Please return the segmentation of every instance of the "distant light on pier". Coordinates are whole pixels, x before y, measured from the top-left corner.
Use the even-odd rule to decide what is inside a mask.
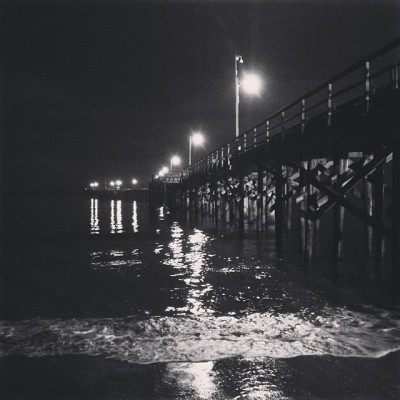
[[[161,177],[165,176],[165,173],[166,175],[169,171],[169,169],[168,168],[164,166],[165,167],[162,167],[158,174]]]
[[[181,164],[181,160],[179,156],[173,156],[170,161],[171,162],[170,169],[172,170],[174,166],[179,166]]]
[[[189,166],[191,165],[192,157],[192,145],[195,146],[200,146],[204,143],[205,139],[203,134],[200,132],[194,132],[189,138]]]

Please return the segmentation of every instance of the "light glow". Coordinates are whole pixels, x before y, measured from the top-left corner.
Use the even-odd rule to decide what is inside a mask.
[[[169,169],[168,168],[164,166],[165,167],[162,167],[158,174],[161,177],[165,176],[165,173],[166,175],[169,171]]]
[[[199,132],[196,132],[192,134],[192,144],[196,146],[199,146],[203,144],[205,139],[203,134]]]
[[[240,82],[243,89],[246,93],[255,95],[259,95],[262,86],[262,82],[260,78],[257,74],[251,73],[250,74],[246,74],[244,75],[244,79]]]
[[[180,165],[181,161],[180,157],[177,156],[173,156],[171,159],[171,165],[174,166]]]

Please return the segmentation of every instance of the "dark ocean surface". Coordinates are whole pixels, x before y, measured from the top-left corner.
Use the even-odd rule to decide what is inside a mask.
[[[330,221],[321,225],[315,260],[309,264],[304,263],[299,255],[296,229],[286,237],[284,255],[278,255],[275,250],[272,220],[262,232],[257,232],[254,224],[246,223],[244,234],[239,234],[234,223],[215,226],[210,219],[186,223],[162,209],[150,214],[148,204],[127,200],[96,199],[83,195],[2,196],[0,342],[2,389],[6,398],[28,398],[241,399],[326,399],[400,399],[400,310],[398,289],[391,283],[390,268],[386,261],[377,266],[373,258],[363,255],[363,231],[351,219],[346,229],[344,261],[337,263],[330,257]],[[62,369],[57,376],[44,383],[42,374]],[[30,395],[18,388],[21,376],[25,378]],[[80,379],[86,379],[93,388],[76,386]],[[70,393],[58,380],[71,388],[68,379],[73,380],[76,387]]]

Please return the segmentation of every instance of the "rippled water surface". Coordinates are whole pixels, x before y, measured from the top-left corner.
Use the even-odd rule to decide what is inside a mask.
[[[229,357],[240,357],[247,361],[244,370],[251,371],[251,362],[259,361],[269,371],[270,383],[277,367],[273,361],[303,356],[322,356],[377,358],[400,349],[400,310],[396,293],[391,292],[389,282],[368,260],[335,265],[326,257],[319,255],[312,265],[305,266],[299,259],[295,245],[287,238],[287,250],[283,258],[276,256],[271,228],[257,233],[252,225],[248,225],[244,234],[240,236],[233,226],[215,228],[210,221],[201,221],[197,224],[185,223],[161,210],[155,215],[150,215],[147,204],[124,200],[108,200],[79,196],[6,198],[3,229],[0,346],[1,355],[34,357],[78,355],[103,357],[133,363],[180,362],[170,364],[164,376],[185,377],[202,382],[202,398],[211,398],[215,390],[215,363],[227,363]],[[267,388],[271,398],[281,398],[263,375],[266,371],[261,369],[256,373],[247,372],[248,380],[241,393],[251,393],[253,398],[264,398]]]

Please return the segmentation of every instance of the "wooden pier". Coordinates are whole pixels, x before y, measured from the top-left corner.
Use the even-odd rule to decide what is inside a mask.
[[[385,245],[390,244],[393,269],[400,271],[400,244],[399,240],[400,208],[400,101],[399,78],[400,37],[275,113],[231,142],[217,149],[183,171],[180,185],[174,196],[175,207],[195,219],[207,214],[217,221],[236,221],[242,230],[246,219],[252,221],[259,230],[264,230],[267,218],[274,218],[277,250],[281,250],[285,231],[290,231],[295,226],[299,228],[300,247],[307,261],[313,257],[315,237],[318,233],[320,220],[330,211],[333,215],[333,255],[339,259],[342,255],[344,243],[343,229],[345,215],[352,214],[361,220],[364,226],[365,250],[380,260],[385,254]],[[294,225],[294,217],[299,219]]]

